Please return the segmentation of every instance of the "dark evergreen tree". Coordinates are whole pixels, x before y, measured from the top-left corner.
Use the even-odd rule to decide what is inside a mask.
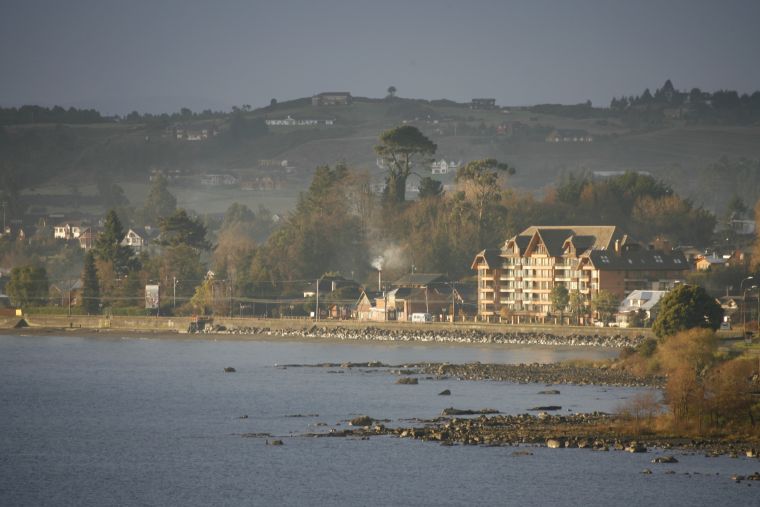
[[[113,263],[114,272],[119,276],[123,276],[130,270],[137,268],[137,262],[132,249],[128,246],[122,244],[125,234],[120,220],[116,212],[112,209],[106,215],[103,231],[97,237],[94,247],[95,254],[102,260]]]
[[[211,245],[205,238],[206,234],[206,227],[197,219],[191,218],[184,209],[180,209],[173,214],[160,220],[161,240],[161,244],[168,246],[186,245],[199,250],[208,250]]]
[[[83,287],[82,289],[81,304],[86,313],[91,314],[95,314],[99,312],[100,302],[100,297],[99,282],[95,262],[95,256],[92,249],[85,254],[82,276]]]
[[[673,335],[681,331],[699,327],[717,330],[722,320],[724,311],[714,298],[707,293],[702,287],[695,285],[680,285],[663,297],[660,303],[660,309],[653,325],[653,329],[656,335],[661,338]]]

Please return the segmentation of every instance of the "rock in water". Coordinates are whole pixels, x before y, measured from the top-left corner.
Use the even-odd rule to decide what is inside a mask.
[[[399,378],[396,382],[396,384],[417,385],[418,383],[418,379],[416,378],[412,378],[406,377],[404,378]]]
[[[549,390],[539,391],[538,394],[545,395],[559,395],[561,391],[554,389],[551,390]]]
[[[665,463],[669,464],[672,463],[678,463],[678,460],[673,456],[662,456],[652,459],[650,462],[660,464]]]
[[[446,389],[437,394],[440,396],[446,396],[451,395],[451,391],[448,389]]]
[[[276,446],[282,446],[284,441],[276,439],[275,440],[267,441],[267,445]]]
[[[632,453],[643,453],[647,452],[647,447],[642,444],[638,442],[634,441],[633,440],[625,449],[625,451]]]
[[[548,448],[552,448],[554,449],[559,448],[563,448],[564,444],[561,439],[547,439],[546,444]]]
[[[224,368],[224,372],[228,373],[232,373],[237,371],[236,370],[234,367],[229,366]]]
[[[562,409],[562,407],[560,406],[555,406],[552,405],[548,406],[541,406],[535,407],[528,409],[531,411],[557,411]]]
[[[370,426],[373,422],[372,418],[366,415],[362,415],[357,417],[350,420],[348,425],[355,426]]]

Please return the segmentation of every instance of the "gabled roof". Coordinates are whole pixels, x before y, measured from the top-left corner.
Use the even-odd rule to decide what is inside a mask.
[[[561,233],[556,233],[557,236],[565,235],[563,241],[568,239],[572,236],[577,237],[583,237],[584,244],[587,244],[593,240],[591,246],[586,248],[606,250],[613,248],[615,239],[619,240],[625,238],[618,227],[609,225],[592,225],[588,226],[584,225],[570,225],[568,226],[532,226],[522,231],[519,235],[512,239],[518,242],[520,238],[527,237],[526,246],[535,233],[539,232],[542,238],[546,237],[555,238],[554,233],[549,231],[564,231]]]
[[[565,241],[573,235],[573,231],[569,229],[538,229],[536,232],[545,246],[549,255],[553,257],[560,257],[563,253],[563,248]]]
[[[622,301],[619,307],[619,312],[626,312],[640,309],[646,311],[650,310],[657,305],[667,292],[668,291],[640,290],[634,290]],[[639,300],[642,304],[638,304]]]
[[[624,252],[619,255],[612,251],[593,250],[589,253],[588,257],[594,267],[600,270],[648,270],[681,271],[689,270],[689,266],[681,252],[675,252],[666,253],[661,251],[651,250],[641,250]]]
[[[485,249],[477,254],[472,264],[471,269],[476,269],[479,259],[483,261],[488,269],[493,269],[497,268],[501,265],[500,250],[498,249]]]

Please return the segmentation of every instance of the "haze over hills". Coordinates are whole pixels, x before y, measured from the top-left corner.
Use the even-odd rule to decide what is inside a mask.
[[[647,172],[671,184],[676,189],[718,212],[733,192],[753,203],[758,191],[725,173],[724,188],[702,185],[711,165],[723,159],[732,161],[760,159],[760,94],[739,97],[735,92],[678,92],[669,81],[652,95],[647,89],[640,97],[614,99],[611,108],[593,107],[590,103],[574,105],[500,106],[489,102],[479,105],[442,100],[405,99],[390,94],[384,98],[351,97],[346,104],[315,105],[310,97],[292,100],[253,110],[250,106],[234,107],[230,114],[207,110],[197,114],[185,108],[175,115],[141,115],[136,112],[122,117],[102,117],[96,112],[26,107],[1,110],[0,159],[5,175],[30,196],[52,185],[58,193],[82,180],[108,179],[134,189],[139,194],[128,198],[140,200],[139,188],[154,171],[176,174],[173,184],[198,189],[203,175],[227,173],[236,179],[224,190],[268,188],[270,196],[279,193],[290,196],[274,207],[283,212],[293,203],[298,191],[306,187],[316,166],[344,162],[351,167],[368,171],[378,186],[382,186],[384,171],[377,164],[373,149],[381,132],[401,124],[415,125],[439,146],[434,158],[456,163],[490,157],[508,162],[518,169],[509,184],[538,193],[568,173],[634,171]],[[446,184],[453,184],[454,172],[432,175]],[[200,212],[217,210],[204,207],[203,199],[191,199]],[[430,175],[430,167],[417,167],[418,176]]]

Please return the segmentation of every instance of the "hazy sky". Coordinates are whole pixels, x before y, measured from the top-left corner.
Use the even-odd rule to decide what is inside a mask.
[[[390,84],[396,86],[401,97],[465,99],[494,96],[502,106],[550,102],[575,103],[587,100],[606,105],[613,95],[638,94],[646,87],[657,88],[669,77],[677,88],[730,89],[749,92],[760,89],[760,0],[705,0],[415,1],[307,0],[295,1],[41,0],[0,0],[0,106],[35,104],[95,107],[109,113],[175,111],[178,107],[228,109],[233,105],[265,106],[272,97],[282,100],[308,96],[321,91],[349,91],[358,96],[382,97]]]

